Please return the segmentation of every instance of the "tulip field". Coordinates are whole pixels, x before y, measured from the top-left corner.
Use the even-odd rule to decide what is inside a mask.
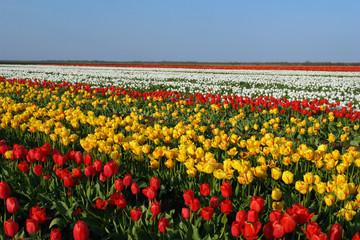
[[[25,65],[2,65],[0,70],[0,200],[0,239],[73,239],[77,240],[100,239],[281,239],[360,239],[360,67],[322,66],[315,67],[297,66],[152,66],[130,65],[123,66]]]

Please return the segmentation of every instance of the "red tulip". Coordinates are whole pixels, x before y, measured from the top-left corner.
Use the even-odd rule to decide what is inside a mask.
[[[200,191],[201,195],[205,196],[205,197],[209,195],[210,193],[211,188],[209,184],[208,183],[204,183],[200,185]]]
[[[100,209],[104,210],[106,207],[108,203],[108,201],[105,201],[100,198],[97,198],[95,202],[95,204],[91,205],[94,207],[98,209]]]
[[[38,176],[41,176],[43,172],[43,167],[40,165],[35,165],[33,171],[34,169],[34,173]]]
[[[230,212],[234,212],[232,210],[233,206],[231,200],[225,200],[221,202],[221,211],[225,214],[227,214],[225,215],[232,213]]]
[[[74,178],[81,178],[82,177],[80,167],[78,168],[74,168],[72,171],[72,173]]]
[[[140,191],[140,189],[137,183],[132,183],[131,186],[131,192],[135,195],[137,195]]]
[[[27,172],[29,170],[29,166],[27,162],[25,161],[21,161],[18,165],[19,170],[22,172]]]
[[[27,232],[31,234],[32,233],[34,233],[38,231],[39,229],[39,227],[37,221],[33,219],[27,219],[26,222],[26,228]]]
[[[96,174],[95,170],[93,166],[87,166],[84,168],[84,172],[85,176],[90,177],[88,176],[92,176]]]
[[[191,202],[194,198],[194,194],[192,190],[188,189],[187,191],[186,189],[183,195],[183,197],[185,201],[185,205],[189,206],[191,203]]]
[[[217,209],[220,205],[220,202],[218,198],[216,196],[212,196],[214,197],[211,197],[210,202],[210,206],[215,209],[216,207]]]
[[[204,220],[209,221],[212,217],[214,213],[214,212],[213,208],[209,207],[206,207],[202,208],[200,213],[203,219],[206,219]]]
[[[221,192],[224,198],[228,198],[231,197],[232,193],[232,188],[231,184],[227,181],[226,181],[222,183],[221,188]]]
[[[84,161],[85,165],[91,165],[93,161],[92,157],[90,153],[87,153],[84,157]]]
[[[60,240],[62,239],[61,235],[61,231],[60,233],[59,229],[56,228],[52,230],[50,234],[50,240]]]
[[[309,221],[314,215],[314,213],[310,214],[308,209],[300,204],[294,204],[293,208],[292,209],[288,208],[287,211],[289,213],[296,214],[297,217],[296,218],[297,223],[301,225]]]
[[[321,228],[319,226],[316,222],[312,221],[313,222],[309,222],[307,225],[306,232],[303,228],[302,230],[306,233],[306,237],[309,239],[311,239],[313,235],[317,232],[321,232]]]
[[[157,177],[153,177],[150,182],[150,186],[152,186],[156,191],[160,189],[161,184],[159,179]]]
[[[339,225],[341,224],[335,224],[333,225],[332,225],[329,231],[329,240],[338,240],[342,239],[342,230],[343,230],[341,226]]]
[[[273,231],[273,236],[276,238],[282,238],[285,234],[286,233],[284,227],[282,226],[280,221],[276,221],[272,223]]]
[[[121,179],[117,179],[115,182],[115,188],[116,190],[121,192],[124,188],[124,187],[123,183]]]
[[[74,160],[76,164],[80,164],[83,163],[83,155],[81,151],[75,151],[73,159]]]
[[[6,206],[9,213],[14,213],[18,211],[19,210],[19,206],[18,201],[16,197],[10,197],[8,198],[7,198],[6,202]]]
[[[282,213],[280,211],[276,210],[275,210],[271,212],[269,216],[270,218],[270,222],[272,223],[276,221],[280,221],[282,216]]]
[[[94,164],[93,165],[94,168],[96,172],[101,172],[102,170],[102,164],[101,160],[97,160],[99,159],[95,160]]]
[[[245,210],[239,210],[236,215],[236,221],[237,221],[241,224],[243,225],[244,223],[247,219],[247,214]]]
[[[124,176],[123,180],[123,184],[126,186],[130,186],[132,182],[133,179],[131,174],[129,173],[128,173]]]
[[[241,232],[241,226],[242,226],[238,221],[234,221],[231,226],[231,232],[234,237],[236,237],[240,236]]]
[[[286,233],[290,233],[291,232],[295,229],[296,225],[296,215],[291,215],[288,213],[284,213],[284,214],[281,219],[281,225],[283,226]]]
[[[247,214],[246,217],[247,215],[247,220],[252,223],[254,223],[258,221],[259,215],[258,217],[258,212],[257,212],[254,210],[250,209]]]
[[[88,240],[89,238],[89,229],[86,223],[80,220],[75,224],[73,231],[73,234],[74,240]]]
[[[150,211],[153,215],[152,219],[153,221],[156,215],[157,217],[158,213],[159,215],[161,211],[161,207],[160,205],[157,201],[153,201],[151,204]]]
[[[15,236],[18,232],[19,231],[19,227],[18,224],[10,219],[4,222],[4,226],[5,234],[10,237],[11,237]]]
[[[360,233],[358,232],[353,236],[352,240],[360,240]]]
[[[151,200],[155,198],[156,198],[157,194],[157,193],[154,187],[150,186],[142,190],[142,192],[147,198]]]
[[[160,232],[165,233],[167,231],[166,227],[167,229],[169,225],[169,221],[164,217],[160,219],[159,222],[158,228]]]
[[[107,178],[102,171],[99,176],[99,180],[102,182],[104,182],[108,179]]]
[[[188,208],[182,208],[182,213],[181,213],[183,218],[185,219],[189,219],[190,217],[190,209]]]
[[[69,174],[70,175],[65,176],[63,180],[64,182],[64,186],[68,188],[69,187],[75,186],[74,185],[74,181],[73,177]]]
[[[273,235],[273,230],[274,232],[273,226],[271,222],[268,222],[268,223],[264,225],[263,230],[264,237],[268,240],[273,240],[274,236]]]
[[[327,234],[324,233],[320,231],[317,232],[312,235],[312,236],[311,240],[327,240],[329,239],[327,235]]]
[[[142,216],[142,214],[140,208],[136,208],[138,209],[134,209],[130,210],[130,215],[133,221],[138,221]]]
[[[245,222],[244,225],[244,226],[241,230],[246,240],[254,239],[258,238],[257,234],[261,228],[261,224],[260,222],[252,223]]]
[[[200,203],[199,199],[195,198],[191,200],[191,202],[190,207],[193,212],[197,212],[200,208],[201,207],[201,203]]]
[[[35,220],[40,224],[41,224],[47,220],[52,218],[50,217],[46,218],[46,213],[45,208],[40,208],[39,206],[35,206],[30,209],[29,214],[30,218],[31,218]]]
[[[103,172],[105,177],[106,175],[107,179],[109,177],[111,177],[118,172],[118,166],[116,162],[115,161],[111,161],[107,163],[106,163],[104,167],[104,171]]]
[[[250,203],[250,209],[257,211],[259,213],[263,210],[264,204],[264,199],[260,198],[262,197],[257,197],[253,196]]]

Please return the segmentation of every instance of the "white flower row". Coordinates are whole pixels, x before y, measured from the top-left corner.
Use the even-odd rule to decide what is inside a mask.
[[[360,109],[360,72],[340,72],[285,70],[235,70],[164,68],[137,68],[115,67],[73,66],[49,65],[0,65],[0,76],[8,78],[14,78],[47,80],[57,82],[64,81],[68,81],[72,83],[88,83],[95,87],[100,86],[112,86],[135,89],[140,89],[144,91],[165,89],[168,91],[176,91],[190,93],[198,92],[204,94],[211,92],[215,94],[247,96],[251,97],[266,96],[272,96],[276,98],[281,98],[285,97],[291,100],[313,99],[316,98],[320,99],[325,98],[332,102],[340,101],[340,107],[344,106],[349,102],[355,103],[354,109]]]

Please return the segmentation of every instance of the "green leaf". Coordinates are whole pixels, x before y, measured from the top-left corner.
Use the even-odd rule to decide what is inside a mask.
[[[51,222],[49,226],[49,230],[50,229],[55,225],[60,226],[66,224],[66,221],[62,218],[54,218]]]
[[[191,225],[191,229],[190,227],[186,236],[186,239],[189,240],[200,240],[202,239],[199,233],[198,228],[196,228],[192,223]]]

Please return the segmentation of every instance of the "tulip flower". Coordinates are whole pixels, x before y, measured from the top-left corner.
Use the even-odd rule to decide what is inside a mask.
[[[274,239],[273,232],[274,231],[273,227],[273,223],[269,222],[268,223],[264,225],[263,230],[264,237],[268,240],[272,240]]]
[[[160,214],[161,210],[161,206],[160,205],[157,201],[153,201],[151,204],[150,211],[153,215],[152,220],[154,220],[156,215]]]
[[[294,215],[292,215],[288,213],[284,213],[284,214],[281,219],[281,224],[283,227],[285,232],[288,233],[292,232],[295,229],[296,225],[296,221],[297,217],[294,213]]]
[[[142,193],[150,200],[155,199],[157,195],[157,193],[154,187],[150,186],[142,190]]]
[[[209,184],[205,183],[204,183],[200,185],[200,191],[201,195],[205,196],[205,197],[209,195],[210,193],[211,188]]]
[[[19,170],[22,172],[27,172],[29,170],[29,166],[27,162],[25,161],[23,161],[19,163],[18,166]]]
[[[221,190],[221,192],[224,198],[227,198],[231,197],[232,193],[232,188],[231,184],[227,181],[223,182],[220,188]]]
[[[182,210],[181,214],[184,219],[189,219],[190,217],[190,209],[188,208],[182,208]]]
[[[201,207],[201,203],[200,203],[199,199],[195,198],[193,199],[192,199],[190,204],[190,208],[193,212],[197,212],[200,208]]]
[[[89,238],[89,229],[86,223],[80,220],[75,224],[73,231],[73,236],[74,240],[88,240]]]
[[[170,227],[169,226],[169,221],[164,217],[160,219],[159,222],[158,228],[160,232],[164,233],[168,230],[166,228]]]
[[[260,198],[262,197],[257,197],[253,196],[250,203],[250,209],[257,211],[259,213],[263,210],[264,204],[264,199]]]
[[[101,160],[97,159],[96,161],[95,159],[93,166],[96,172],[101,172],[102,170],[102,164]]]
[[[241,229],[242,223],[241,225],[238,221],[234,221],[231,226],[231,232],[234,237],[239,237],[241,233]]]
[[[39,229],[39,227],[37,221],[33,219],[27,219],[26,222],[26,229],[29,234],[37,232]]]
[[[217,209],[220,205],[220,202],[218,198],[214,196],[212,198],[211,196],[210,202],[210,206],[215,209],[216,207]]]
[[[227,214],[225,215],[232,213],[230,212],[234,212],[232,210],[233,206],[231,200],[223,200],[221,203],[221,211],[225,214]]]
[[[236,215],[236,221],[240,223],[242,227],[244,224],[244,223],[247,219],[247,214],[245,210],[239,210]]]
[[[202,208],[200,213],[203,219],[206,219],[204,220],[209,221],[212,217],[214,213],[214,212],[213,208],[209,207],[206,207]]]
[[[296,219],[297,223],[301,225],[309,221],[314,215],[314,213],[312,213],[310,214],[308,209],[300,204],[294,204],[293,208],[292,209],[288,208],[287,211],[287,212],[291,214],[291,213],[296,215]]]
[[[30,218],[34,219],[35,220],[40,224],[41,224],[47,220],[52,218],[50,217],[47,218],[46,215],[45,208],[40,208],[40,206],[36,206],[31,208],[30,209],[29,214]]]
[[[134,221],[138,221],[142,216],[142,214],[140,208],[136,208],[138,209],[134,209],[130,210],[130,215],[132,220]]]
[[[115,189],[120,192],[124,189],[124,187],[123,183],[121,179],[117,179],[116,181],[115,179]]]
[[[11,237],[15,236],[18,232],[19,231],[19,227],[18,224],[10,219],[4,222],[4,226],[5,234],[10,237]]]
[[[249,222],[254,223],[258,221],[259,216],[257,211],[250,209],[247,213],[246,217]]]
[[[60,233],[59,229],[55,228],[51,231],[50,236],[50,240],[60,240],[62,239],[61,235],[61,231]]]
[[[154,178],[151,178],[150,182],[150,186],[152,186],[156,191],[160,189],[161,184],[159,179],[156,177],[152,177]]]
[[[194,195],[193,191],[189,189],[190,190],[185,190],[185,191],[183,195],[183,197],[185,201],[185,205],[189,206],[191,204],[191,200],[194,199]]]
[[[8,198],[7,198],[6,202],[6,206],[9,213],[14,213],[18,211],[19,210],[19,206],[18,201],[16,197],[10,197]]]
[[[84,162],[86,166],[87,164],[87,166],[92,164],[93,160],[91,155],[92,154],[88,153],[84,156]]]
[[[34,173],[38,176],[41,176],[43,172],[43,168],[42,165],[35,165],[33,171],[34,169]]]
[[[245,222],[244,225],[244,226],[241,230],[242,233],[246,240],[250,240],[258,238],[257,234],[261,228],[261,224],[260,222],[252,223]]]
[[[131,192],[135,195],[137,195],[140,191],[140,189],[137,183],[132,183],[131,186]]]
[[[273,232],[272,233],[273,237],[277,238],[278,239],[282,238],[285,234],[286,233],[284,228],[280,221],[276,221],[272,223]]]
[[[339,225],[341,224],[335,224],[333,225],[332,225],[329,231],[329,234],[328,235],[330,240],[341,240],[342,238],[342,230],[343,230],[341,226]]]
[[[128,173],[124,176],[123,180],[123,184],[126,186],[130,186],[132,182],[133,179],[131,174],[129,173]]]

